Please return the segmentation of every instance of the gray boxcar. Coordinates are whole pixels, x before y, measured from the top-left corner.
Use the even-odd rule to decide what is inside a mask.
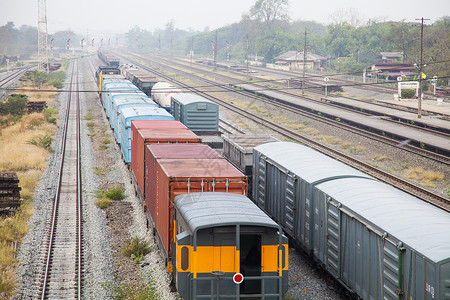
[[[346,178],[328,181],[317,185],[314,189],[312,204],[314,210],[313,219],[314,236],[313,241],[314,256],[324,264],[332,275],[339,279],[344,285],[365,299],[427,299],[450,299],[450,214],[423,201],[378,181],[356,178]]]
[[[342,177],[359,177],[372,178],[367,175],[333,159],[302,145],[286,142],[276,142],[260,145],[254,148],[253,177],[253,201],[283,227],[286,232],[308,251],[312,250],[313,228],[310,227],[313,210],[311,202],[313,187],[320,182]]]
[[[202,132],[218,132],[219,116],[219,109],[218,105],[203,97],[198,95],[186,93],[179,93],[171,96],[171,112],[174,117],[193,131]]]
[[[364,299],[450,299],[450,215],[407,194],[397,190],[341,163],[301,145],[283,142],[258,145],[254,150],[254,178],[253,189],[254,201],[275,219],[295,241],[309,252],[338,280],[348,289]]]

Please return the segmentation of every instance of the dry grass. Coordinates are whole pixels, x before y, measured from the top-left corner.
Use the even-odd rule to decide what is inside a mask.
[[[105,209],[111,205],[112,201],[111,199],[104,197],[97,199],[94,203],[97,207],[101,209]]]
[[[317,140],[318,140],[324,143],[335,145],[341,145],[343,143],[342,139],[338,138],[338,137],[323,135],[319,135],[318,137],[317,135]]]
[[[313,136],[317,136],[320,135],[320,131],[314,128],[310,127],[306,128],[302,131],[309,135]]]
[[[266,115],[267,113],[267,109],[261,107],[255,104],[252,104],[250,107],[251,110],[259,114]]]
[[[353,145],[349,142],[343,142],[340,146],[341,149],[347,149],[351,147]]]
[[[22,189],[20,192],[21,198],[25,199],[26,200],[32,199],[34,193],[33,192],[34,189],[41,176],[43,171],[35,169],[31,169],[26,171],[17,172],[17,174],[19,181],[19,185]]]
[[[370,158],[372,160],[379,162],[386,161],[390,161],[391,159],[390,157],[378,154]]]
[[[14,257],[14,249],[12,245],[13,244],[8,244],[4,242],[3,241],[0,245],[0,266],[7,267],[14,266],[17,262],[15,258]]]
[[[362,146],[351,146],[347,148],[350,152],[350,153],[355,154],[363,154],[367,149],[366,147]]]
[[[16,292],[15,289],[17,286],[16,277],[16,273],[14,267],[9,267],[0,265],[0,292],[1,290],[2,294],[0,297],[0,299],[11,299],[13,295],[17,294],[17,290]]]
[[[53,85],[45,84],[43,85],[41,89],[44,90],[48,90],[52,92],[36,92],[36,87],[32,86],[32,83],[28,82],[23,82],[25,83],[21,83],[21,93],[25,94],[29,97],[29,101],[45,101],[46,103],[50,103],[54,100],[56,95],[58,91],[57,90]]]
[[[433,183],[435,182],[444,180],[444,176],[442,173],[430,170],[425,170],[421,167],[416,167],[412,168],[408,168],[403,175],[407,178],[412,179],[419,181],[421,181],[424,186],[433,187],[437,186]]]
[[[286,126],[291,129],[293,129],[291,130],[301,131],[305,130],[306,127],[307,126],[301,123],[296,123],[294,124],[290,124]]]
[[[47,150],[27,143],[29,141],[33,139],[47,134],[53,136],[55,133],[57,128],[55,125],[45,122],[41,125],[37,127],[33,125],[31,129],[29,124],[35,124],[39,118],[34,114],[24,116],[22,120],[14,125],[3,129],[0,138],[0,170],[9,171],[13,171],[42,170],[46,167],[46,158],[49,153]]]

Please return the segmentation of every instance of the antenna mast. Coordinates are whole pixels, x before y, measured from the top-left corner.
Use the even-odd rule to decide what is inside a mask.
[[[48,46],[47,27],[46,4],[46,0],[38,0],[38,55],[39,67],[38,65],[39,70],[45,69],[46,72],[49,73],[48,56]]]

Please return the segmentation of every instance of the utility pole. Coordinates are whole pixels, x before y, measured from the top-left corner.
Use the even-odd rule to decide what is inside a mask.
[[[250,35],[246,34],[247,45],[246,52],[246,65],[247,79],[249,76],[249,36]]]
[[[48,45],[47,28],[46,5],[46,0],[38,0],[38,58],[39,64],[38,69],[41,71],[45,64],[45,71],[49,74],[48,53]]]
[[[194,38],[192,35],[191,40],[191,47],[190,54],[191,66],[193,62],[193,48]]]
[[[159,33],[158,42],[158,55],[160,55],[161,49],[161,42],[160,35]]]
[[[217,29],[215,32],[215,38],[213,51],[214,67],[214,71],[217,71]]]
[[[424,19],[423,17],[420,19],[414,19],[417,20],[421,20],[421,38],[420,55],[419,74],[419,89],[418,108],[418,118],[421,118],[422,114],[421,110],[422,102],[422,76],[423,56],[423,37],[424,21],[427,20],[431,20],[429,19]]]
[[[307,32],[305,29],[304,36],[304,42],[303,59],[303,68],[302,85],[302,95],[304,95],[304,90],[305,78],[306,60],[307,40]]]

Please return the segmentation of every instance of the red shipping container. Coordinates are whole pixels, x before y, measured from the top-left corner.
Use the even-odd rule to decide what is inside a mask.
[[[173,203],[175,197],[182,194],[198,192],[226,192],[247,195],[247,177],[244,175],[226,160],[222,158],[220,159],[156,159],[155,167],[146,171],[146,199],[147,207],[153,209],[150,213],[152,220],[157,232],[157,242],[164,251],[165,257],[170,264],[172,251],[171,244],[173,237],[173,222],[174,218]],[[150,162],[147,167],[151,166]]]
[[[132,128],[133,128],[131,136],[131,167],[133,176],[139,187],[138,192],[141,199],[145,199],[145,186],[144,182],[145,178],[145,145],[149,144],[170,143],[201,143],[201,138],[199,137],[187,128],[170,128],[168,127],[164,128],[168,124],[162,124],[163,128],[158,128],[157,125],[153,128],[138,129],[134,126],[132,121]],[[175,127],[179,127],[178,123],[174,123]],[[151,126],[148,123],[147,126]]]
[[[145,178],[149,178],[148,172],[154,172],[157,159],[224,159],[217,152],[207,145],[203,144],[193,144],[151,144],[146,146],[145,159],[146,163]],[[156,202],[146,203],[147,207],[147,212],[150,213],[152,218],[155,219],[156,207]],[[144,191],[148,192],[148,187],[146,186]]]
[[[136,158],[136,151],[132,151],[134,147],[136,149],[137,144],[137,140],[136,138],[138,130],[145,129],[161,129],[165,128],[170,129],[168,128],[175,129],[189,129],[185,125],[180,122],[176,120],[132,120],[131,123],[131,146],[132,150],[131,155],[131,167],[134,173],[134,170],[137,170],[138,166],[136,165],[141,162]],[[136,179],[138,176],[134,175]]]

